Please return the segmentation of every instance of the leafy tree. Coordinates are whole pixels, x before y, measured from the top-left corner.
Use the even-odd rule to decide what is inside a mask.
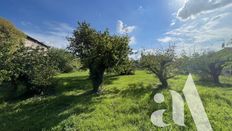
[[[179,62],[180,63],[178,67],[178,73],[181,74],[187,75],[191,72],[190,71],[189,67],[190,69],[191,57],[187,56],[185,51],[183,51],[179,57],[177,59]]]
[[[232,51],[230,48],[226,48],[218,52],[212,52],[201,54],[203,55],[195,56],[195,57],[191,59],[191,70],[194,74],[195,73],[200,76],[201,80],[210,80],[215,83],[218,84],[220,83],[219,76],[220,76],[222,71],[225,66],[226,68],[227,63],[232,60],[232,56],[231,51]]]
[[[13,57],[8,57],[8,62],[3,67],[3,71],[4,69],[7,73],[8,72],[7,76],[4,80],[5,83],[9,83],[9,87],[12,88],[12,94],[17,93],[17,91],[21,86],[25,87],[25,91],[22,93],[25,94],[25,93],[28,95],[39,94],[46,90],[52,85],[52,79],[56,72],[56,68],[54,63],[53,62],[53,61],[46,53],[42,48],[35,48],[37,49],[21,46],[14,52]]]
[[[128,59],[129,60],[125,60],[124,62],[119,65],[118,65],[113,68],[109,70],[108,71],[108,72],[117,74],[118,75],[134,75],[135,73],[135,67],[133,61]]]
[[[35,49],[27,47],[24,47],[23,43],[25,39],[24,34],[17,30],[12,24],[5,20],[1,19],[0,20],[0,84],[4,83],[8,83],[9,87],[13,89],[13,92],[17,91],[19,85],[23,84],[23,86],[26,86],[26,92],[36,91],[36,92],[40,93],[45,88],[43,87],[47,87],[52,84],[51,83],[51,79],[54,75],[55,71],[54,64],[53,64],[51,59],[47,54],[47,52],[42,49],[39,48]]]
[[[82,62],[83,67],[88,68],[90,73],[90,78],[92,81],[93,89],[94,93],[99,91],[99,87],[102,85],[104,76],[104,72],[108,69],[118,65],[127,59],[129,54],[131,50],[128,44],[130,39],[126,36],[122,36],[112,35],[111,36],[108,30],[102,31],[104,32],[96,31],[95,29],[91,28],[89,24],[88,24],[84,22],[82,23],[78,23],[78,27],[77,28],[74,32],[72,37],[68,39],[70,43],[69,49],[80,58],[81,64]]]
[[[74,55],[67,51],[63,49],[51,48],[48,50],[48,54],[54,62],[58,68],[60,72],[65,73],[71,72],[72,71],[76,69],[80,66],[79,61],[75,56],[74,58]]]
[[[36,93],[40,93],[45,90],[47,90],[45,88],[50,86],[52,83],[52,79],[56,72],[57,67],[51,57],[46,54],[47,52],[43,50],[45,49],[39,48],[34,49],[32,48],[22,47],[20,51],[18,51],[12,62],[14,63],[14,69],[18,69],[18,71],[14,71],[18,76],[16,80],[23,82],[26,86],[29,92],[30,91],[36,91]]]
[[[8,68],[9,68],[11,64],[10,62],[12,57],[15,52],[17,52],[18,47],[21,46],[22,42],[24,41],[25,35],[14,27],[10,22],[2,18],[0,18],[0,84],[5,80],[9,79],[10,71],[5,69]]]
[[[174,51],[174,46],[171,46],[164,50],[158,50],[151,53],[143,52],[141,56],[140,63],[144,68],[153,73],[156,75],[161,83],[161,88],[167,88],[168,86],[168,79],[172,78],[176,75],[178,62],[176,59],[175,50]]]

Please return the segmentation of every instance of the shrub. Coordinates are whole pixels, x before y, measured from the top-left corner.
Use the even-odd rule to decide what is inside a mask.
[[[56,66],[49,55],[47,55],[47,52],[40,48],[33,49],[33,48],[24,47],[23,43],[25,38],[25,35],[16,29],[12,24],[7,21],[0,19],[0,84],[4,83],[5,87],[10,88],[11,90],[11,94],[17,94],[18,88],[25,88],[23,94],[27,93],[31,93],[32,96],[35,93],[41,93],[45,90],[52,85],[52,78],[54,75],[56,70]]]
[[[66,73],[71,72],[78,69],[80,65],[79,62],[80,61],[71,54],[72,53],[65,51],[67,50],[62,49],[52,48],[50,50],[49,48],[48,54],[51,58],[52,60],[58,68],[59,70],[59,72]]]
[[[35,94],[40,94],[44,92],[49,87],[52,85],[52,79],[55,74],[57,68],[50,57],[46,54],[47,52],[40,48],[34,49],[21,46],[17,51],[12,59],[10,63],[10,68],[6,69],[10,72],[11,72],[9,76],[10,80],[8,81],[13,88],[13,92],[18,90],[19,85],[22,85],[26,87],[25,93],[32,95]]]
[[[11,72],[9,70],[5,70],[10,67],[10,63],[12,57],[13,59],[14,54],[23,41],[25,37],[25,35],[14,27],[10,22],[1,18],[0,19],[0,84],[5,80],[9,80],[9,76]]]

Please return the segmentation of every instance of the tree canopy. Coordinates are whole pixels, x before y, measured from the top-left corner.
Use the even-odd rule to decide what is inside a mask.
[[[88,68],[90,72],[90,77],[92,81],[94,92],[98,92],[101,85],[103,81],[103,76],[106,69],[112,68],[122,63],[126,60],[128,59],[128,54],[129,54],[131,50],[129,46],[129,40],[128,36],[123,36],[111,35],[108,30],[102,31],[104,32],[98,31],[97,31],[93,28],[91,28],[89,24],[88,24],[84,22],[82,23],[78,23],[78,25],[77,29],[73,31],[73,36],[69,38],[68,39],[70,43],[69,49],[76,55],[80,58],[83,67]]]
[[[168,83],[167,80],[174,77],[176,75],[178,62],[176,59],[175,51],[173,46],[171,46],[164,50],[156,50],[155,52],[151,52],[147,53],[146,52],[141,55],[140,63],[144,68],[153,73],[157,76],[161,83],[161,87],[163,88],[167,88],[168,87]]]
[[[227,65],[229,63],[232,61],[232,52],[231,54],[232,49],[230,48],[226,48],[217,52],[213,52],[203,53],[202,55],[198,55],[189,60],[190,71],[199,75],[202,80],[210,80],[215,83],[218,84],[220,83],[219,76],[220,76],[222,71]]]

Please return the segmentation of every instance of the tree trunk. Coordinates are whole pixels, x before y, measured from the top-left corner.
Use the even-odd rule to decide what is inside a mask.
[[[216,84],[220,84],[219,77],[219,75],[215,74],[212,75],[213,79],[213,82]]]
[[[161,83],[161,88],[167,88],[168,86],[168,84],[167,79],[163,78],[163,76],[158,76],[159,79]]]
[[[90,68],[90,77],[92,81],[93,88],[93,92],[96,93],[100,92],[100,88],[103,83],[104,77],[104,73],[105,69],[102,67],[98,67],[100,68]]]
[[[220,84],[220,82],[219,77],[223,68],[220,66],[217,67],[216,64],[212,64],[209,66],[211,77],[212,79],[215,84]]]

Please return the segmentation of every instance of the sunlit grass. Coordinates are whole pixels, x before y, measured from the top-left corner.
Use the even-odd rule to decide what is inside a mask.
[[[59,75],[55,78],[57,81],[57,87],[56,94],[31,98],[26,100],[4,103],[0,104],[0,130],[83,130],[131,130],[129,131],[138,130],[194,130],[195,126],[188,108],[185,104],[185,121],[186,127],[179,127],[173,123],[171,113],[171,98],[168,90],[157,90],[156,87],[158,82],[154,75],[143,71],[136,71],[136,75],[126,76],[105,76],[105,83],[102,89],[103,93],[100,95],[91,94],[91,83],[88,77],[88,72],[77,72]],[[232,86],[223,84],[221,86],[204,83],[196,82],[198,89],[207,113],[214,130],[229,130],[232,125]],[[171,125],[163,129],[155,127],[150,121],[150,115],[155,111],[161,109],[168,109],[165,114],[164,121]],[[170,89],[178,91],[180,94],[188,76],[179,76],[170,80]],[[153,97],[156,92],[162,92],[165,97],[165,102],[161,104],[154,103]]]

